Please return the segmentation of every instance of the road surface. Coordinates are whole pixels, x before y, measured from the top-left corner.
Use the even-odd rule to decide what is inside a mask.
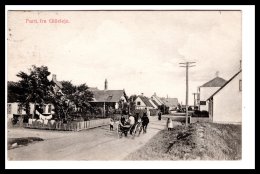
[[[27,129],[23,128],[9,129],[8,132],[8,138],[31,137],[39,137],[44,139],[44,141],[38,142],[33,143],[26,146],[8,150],[8,159],[11,160],[103,160],[124,160],[127,155],[137,150],[141,147],[158,132],[163,129],[165,129],[165,120],[158,121],[156,116],[154,117],[150,117],[150,122],[148,126],[147,133],[145,134],[142,133],[139,137],[135,137],[134,139],[130,136],[126,137],[118,138],[116,131],[109,131],[109,125],[105,126],[78,132],[51,131],[47,130]]]

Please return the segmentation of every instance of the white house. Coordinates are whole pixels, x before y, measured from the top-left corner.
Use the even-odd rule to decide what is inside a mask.
[[[142,95],[141,95],[137,96],[137,97],[135,101],[136,109],[143,109],[147,108],[148,110],[150,109],[154,109],[153,105],[151,104],[148,98]]]
[[[209,116],[211,121],[217,123],[242,123],[242,70],[241,70],[237,73],[212,95],[208,98],[207,102],[209,106]]]
[[[151,100],[157,105],[159,106],[164,104],[164,103],[156,94],[155,92],[154,95],[151,96]]]
[[[218,76],[204,84],[198,88],[199,98],[199,108],[202,112],[202,110],[208,111],[208,105],[206,101],[207,99],[219,89],[226,83],[226,82],[227,81],[222,78]]]
[[[21,104],[17,102],[13,102],[11,103],[7,103],[7,117],[9,120],[13,118],[13,115],[25,115],[26,113],[24,109],[20,106],[18,105]],[[31,102],[30,104],[30,113],[32,114],[34,110],[34,106]]]

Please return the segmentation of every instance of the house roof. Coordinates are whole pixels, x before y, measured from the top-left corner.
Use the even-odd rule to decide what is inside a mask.
[[[152,101],[157,107],[160,106],[155,100],[152,100]]]
[[[165,104],[166,106],[173,107],[178,105],[178,99],[176,98],[161,98],[161,99]]]
[[[63,87],[61,83],[55,79],[52,79],[53,82],[60,88],[62,88]]]
[[[156,98],[160,103],[156,102],[160,105],[164,104],[164,102],[156,95],[152,95],[152,98]]]
[[[90,92],[91,91],[93,91],[100,90],[96,87],[89,87]]]
[[[208,100],[214,96],[216,94],[222,89],[230,82],[239,74],[242,72],[242,69],[238,72],[232,77],[220,88],[207,99]]]
[[[125,94],[124,90],[95,90],[97,91],[92,91],[93,95],[94,101],[91,102],[117,102],[122,98],[120,97],[125,96]]]
[[[220,77],[215,77],[215,78],[209,81],[201,86],[199,87],[219,87],[223,86],[226,82],[226,80]]]
[[[144,103],[147,107],[153,107],[153,106],[150,102],[148,98],[144,96],[138,96]]]

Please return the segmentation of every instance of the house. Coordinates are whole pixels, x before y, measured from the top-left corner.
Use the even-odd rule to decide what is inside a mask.
[[[57,93],[58,92],[62,93],[62,91],[61,91],[63,87],[62,86],[61,82],[57,81],[56,73],[55,75],[54,73],[52,76],[52,82],[54,82],[54,92]]]
[[[156,103],[156,105],[160,106],[164,104],[164,103],[156,94],[155,92],[154,95],[151,96],[151,100],[155,103]]]
[[[219,123],[242,123],[242,70],[238,72],[232,77],[220,88],[216,91],[209,97],[208,97],[207,101],[209,109],[209,117],[212,122]]]
[[[126,90],[108,90],[108,82],[106,78],[105,81],[104,90],[99,90],[96,88],[89,88],[90,90],[93,94],[93,101],[88,102],[93,106],[100,107],[106,110],[107,112],[108,108],[116,109],[119,109],[120,104],[126,103],[127,101],[127,97],[125,91]]]
[[[146,109],[144,108],[150,109],[154,109],[154,108],[153,104],[148,100],[150,99],[146,97],[142,94],[143,95],[138,95],[135,101],[136,109]]]
[[[149,101],[152,105],[154,109],[158,109],[158,105],[159,106],[155,101],[150,98]]]
[[[161,99],[165,104],[168,108],[169,106],[169,110],[173,110],[177,108],[178,104],[178,99],[176,98],[170,98],[166,97],[168,98],[161,98]]]
[[[122,102],[124,103],[127,102],[126,94],[124,90],[94,90],[96,91],[92,91],[93,95],[93,101],[90,101],[90,104],[97,106],[104,106],[104,103],[107,106],[111,106],[112,108],[117,109],[119,108],[119,103]]]
[[[21,104],[18,102],[13,102],[11,103],[7,103],[7,116],[8,120],[12,119],[14,116],[15,115],[26,115],[26,113],[23,107],[19,105]],[[33,114],[34,112],[34,103],[30,103],[30,114]]]
[[[214,93],[223,86],[226,82],[226,80],[220,77],[218,77],[218,73],[217,73],[215,78],[209,81],[198,88],[198,90],[199,96],[198,94],[199,101],[198,106],[199,104],[199,110],[203,110],[208,111],[208,106],[206,100]]]
[[[25,115],[26,113],[24,107],[19,106],[19,101],[13,101],[8,103],[7,104],[7,113],[8,119],[12,119],[14,115]],[[54,92],[57,93],[57,92],[63,95],[62,91],[62,85],[57,79],[55,74],[52,75],[52,80],[54,83]],[[49,104],[44,104],[42,109],[43,111],[42,115],[50,115],[52,110],[54,109],[54,107],[53,105],[48,103]],[[30,103],[30,114],[34,115],[32,116],[34,117],[35,104],[34,103]],[[7,83],[11,83],[13,82],[9,82]],[[37,106],[36,107],[37,109]]]

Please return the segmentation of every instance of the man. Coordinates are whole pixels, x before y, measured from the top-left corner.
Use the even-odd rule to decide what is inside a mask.
[[[146,133],[147,132],[147,128],[149,121],[149,119],[146,112],[144,112],[143,115],[142,119],[141,117],[142,121],[142,125],[143,133]]]
[[[135,117],[134,119],[133,115],[130,115],[129,119],[130,127],[130,133],[132,136],[132,132],[134,127],[135,121]]]

